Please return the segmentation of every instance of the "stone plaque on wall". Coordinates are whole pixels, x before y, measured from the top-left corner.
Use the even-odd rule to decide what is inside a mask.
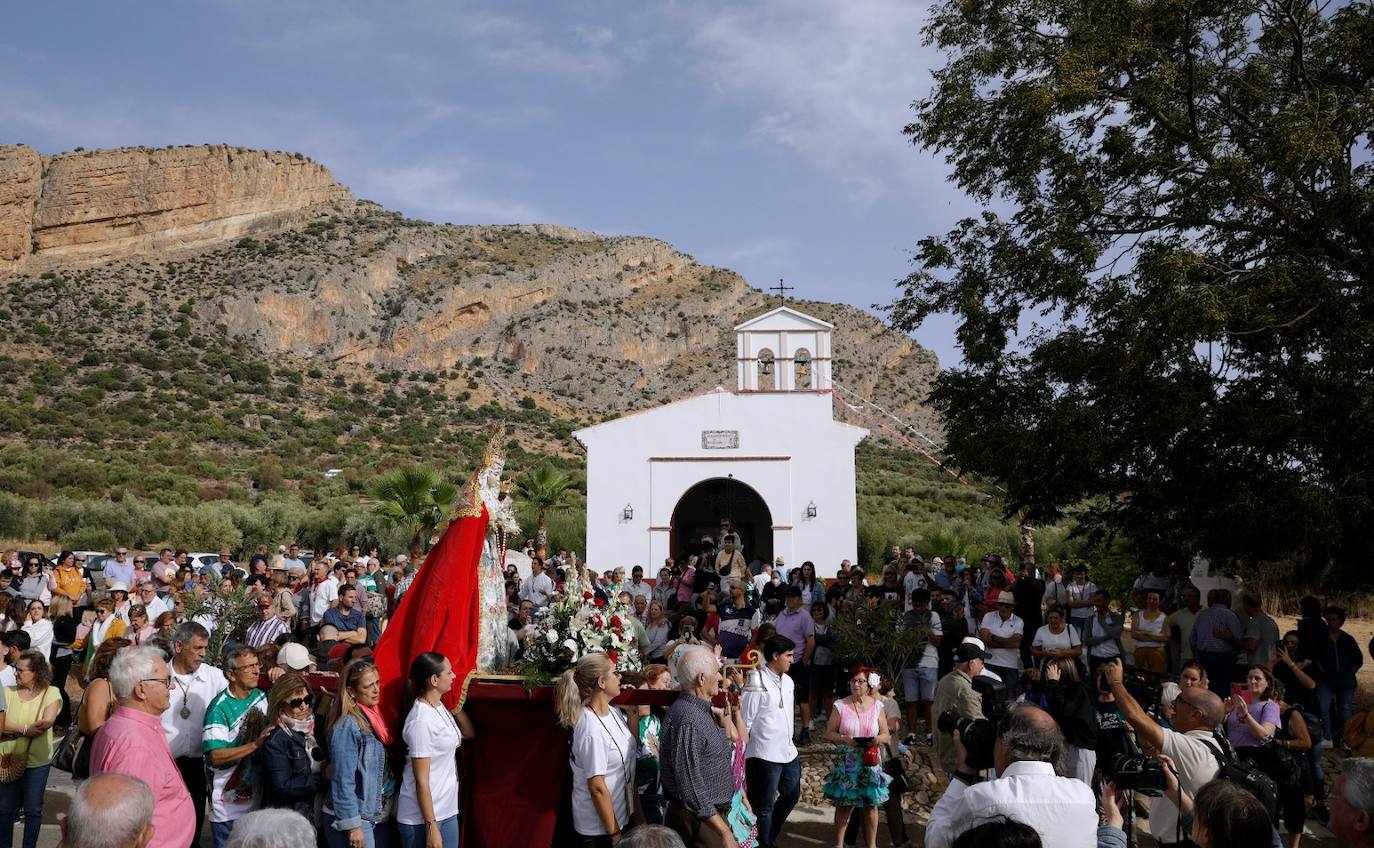
[[[739,430],[708,430],[701,433],[701,449],[737,449],[739,445]]]

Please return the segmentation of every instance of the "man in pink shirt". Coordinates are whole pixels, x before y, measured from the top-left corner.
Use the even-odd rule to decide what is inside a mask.
[[[138,778],[151,788],[154,800],[153,823],[155,832],[147,848],[187,848],[193,839],[196,818],[191,799],[166,741],[160,717],[170,704],[171,673],[157,648],[146,646],[124,649],[110,667],[110,682],[119,706],[94,739],[91,757],[91,774],[118,773]]]

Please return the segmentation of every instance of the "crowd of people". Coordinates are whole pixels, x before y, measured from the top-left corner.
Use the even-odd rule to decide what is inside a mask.
[[[643,671],[621,674],[605,654],[586,655],[557,682],[556,713],[571,735],[571,825],[582,845],[777,845],[801,791],[800,748],[833,745],[833,764],[821,790],[834,809],[834,844],[876,845],[882,820],[892,846],[911,844],[902,813],[909,763],[918,748],[930,747],[950,783],[931,813],[924,843],[932,848],[975,845],[1125,845],[1139,807],[1148,807],[1148,830],[1159,845],[1297,845],[1307,816],[1318,816],[1348,845],[1374,844],[1374,761],[1347,757],[1328,798],[1320,748],[1343,745],[1362,650],[1344,630],[1344,611],[1304,598],[1299,626],[1283,635],[1254,593],[1207,592],[1161,568],[1142,575],[1125,599],[1093,584],[1087,569],[1000,558],[923,557],[899,547],[873,572],[844,561],[832,579],[819,578],[814,563],[749,562],[727,524],[696,553],[664,563],[651,581],[640,566],[598,574],[593,592],[630,606]],[[442,706],[456,678],[447,657],[421,653],[412,664],[400,723],[384,721],[371,650],[417,573],[405,554],[384,563],[374,550],[309,551],[262,546],[240,568],[227,550],[214,565],[191,569],[183,552],[163,550],[155,562],[129,563],[123,550],[97,575],[67,550],[47,570],[39,559],[7,562],[9,606],[0,616],[0,845],[36,846],[51,767],[69,770],[81,785],[64,826],[68,845],[198,846],[207,821],[213,845],[248,846],[295,831],[332,848],[458,845],[458,751],[476,732],[467,717]],[[888,605],[921,639],[898,674],[889,676],[842,655],[831,630],[847,616]],[[539,617],[578,577],[571,557],[531,552],[530,571],[507,571],[510,639],[518,646],[536,634]],[[256,617],[234,633],[219,633],[219,664],[204,661],[225,611],[245,599]],[[628,687],[677,692],[669,708],[612,703]],[[90,826],[104,816],[131,835],[127,842],[101,843]],[[311,686],[310,672],[337,673],[337,687]],[[747,674],[737,666],[756,652],[760,665]]]

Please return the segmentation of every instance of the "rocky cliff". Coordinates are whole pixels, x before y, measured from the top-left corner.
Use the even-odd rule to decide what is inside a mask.
[[[451,226],[412,220],[351,197],[321,166],[293,156],[208,146],[39,156],[27,147],[0,148],[0,263],[0,334],[10,342],[10,378],[0,356],[0,410],[35,412],[27,440],[91,438],[89,426],[52,428],[53,411],[111,423],[105,436],[138,444],[161,426],[171,439],[222,440],[231,455],[245,444],[291,444],[307,421],[328,421],[318,438],[330,450],[387,456],[403,444],[417,457],[496,420],[533,450],[571,451],[570,428],[735,382],[733,327],[776,303],[730,270],[706,266],[662,241],[640,237],[613,237],[552,226]],[[941,427],[925,401],[938,367],[934,356],[861,309],[832,303],[797,301],[790,304],[835,325],[833,379],[846,389],[835,404],[837,416],[901,441],[884,409],[935,435]],[[147,414],[156,425],[122,428]],[[220,411],[230,397],[241,403],[232,415]],[[10,426],[30,428],[28,412]]]
[[[0,145],[0,270],[16,270],[37,259],[105,258],[165,250],[279,228],[320,207],[349,208],[353,197],[325,168],[297,154],[257,151],[218,145],[71,152],[53,156],[40,156],[31,147]]]

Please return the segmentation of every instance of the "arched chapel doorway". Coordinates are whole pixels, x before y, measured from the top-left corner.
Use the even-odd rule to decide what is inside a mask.
[[[693,485],[682,495],[673,511],[670,532],[670,547],[675,558],[699,553],[701,539],[707,535],[719,539],[721,518],[730,518],[735,532],[739,535],[746,561],[754,560],[771,561],[773,557],[773,522],[769,508],[757,491],[730,476],[705,480]]]

